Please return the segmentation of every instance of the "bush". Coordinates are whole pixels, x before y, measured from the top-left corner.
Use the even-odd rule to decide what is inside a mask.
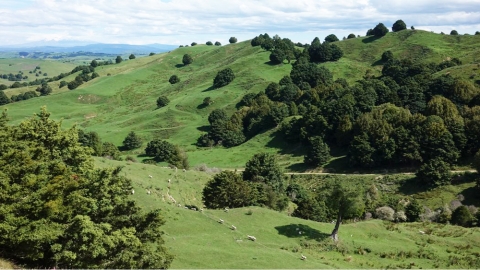
[[[231,44],[236,43],[237,42],[237,38],[235,37],[230,37],[229,42]]]
[[[141,147],[142,143],[142,139],[133,131],[131,131],[124,140],[123,143],[123,148],[126,150],[132,150]]]
[[[117,56],[115,62],[118,64],[122,62],[123,60],[121,56]]]
[[[393,24],[392,29],[393,32],[397,32],[403,30],[407,29],[406,28],[406,24],[401,20],[398,20]]]
[[[206,45],[211,46],[214,44],[210,41],[208,41],[207,40]]]
[[[215,88],[219,88],[227,85],[232,82],[235,78],[235,76],[231,68],[226,68],[226,69],[219,71],[214,79],[213,84],[213,85]]]
[[[458,32],[456,30],[452,30],[450,33],[450,35],[458,35]]]
[[[356,38],[355,34],[352,33],[348,35],[347,38],[348,39]]]
[[[330,154],[330,150],[328,146],[323,140],[321,136],[313,136],[315,137],[311,137],[308,139],[309,145],[306,155],[304,157],[304,163],[312,166],[319,167],[323,166],[323,165],[329,161],[331,157]]]
[[[243,207],[253,205],[256,200],[254,190],[251,184],[243,180],[240,175],[235,172],[229,171],[224,171],[214,176],[205,186],[202,192],[202,198],[206,207],[216,209],[228,207],[230,208]]]
[[[134,54],[131,54],[129,57],[130,60],[132,60],[136,58]]]
[[[169,79],[169,83],[174,84],[178,83],[179,81],[180,83],[180,78],[176,75],[172,75]]]
[[[196,42],[192,42],[191,45],[192,47],[197,45],[197,43]]]
[[[376,209],[375,212],[377,218],[383,220],[393,221],[395,212],[393,209],[387,206],[383,206]]]
[[[443,161],[439,158],[435,158],[430,160],[423,164],[417,172],[416,175],[420,182],[421,182],[427,186],[432,187],[440,186],[448,184],[451,182],[449,167],[447,163]]]
[[[192,63],[193,63],[193,59],[191,55],[187,54],[186,53],[183,57],[182,61],[184,65],[188,65]]]
[[[472,221],[473,221],[473,217],[466,206],[462,205],[453,211],[451,221],[451,223],[457,225],[465,227],[469,227],[470,226]]]
[[[221,46],[221,43],[218,41],[216,41],[214,45],[217,46]]]
[[[376,37],[382,37],[386,35],[389,31],[385,26],[383,23],[379,23],[373,30],[373,32],[372,34]]]
[[[399,211],[394,214],[394,220],[397,222],[405,222],[407,219],[407,217],[404,211]]]
[[[165,106],[168,105],[169,101],[169,99],[165,96],[160,96],[157,100],[157,108],[160,108]]]
[[[420,216],[423,212],[423,207],[419,204],[417,200],[413,200],[406,206],[405,211],[405,213],[409,222],[415,222],[420,220]]]

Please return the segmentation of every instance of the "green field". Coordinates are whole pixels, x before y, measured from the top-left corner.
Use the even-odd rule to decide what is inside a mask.
[[[165,232],[164,238],[169,251],[176,256],[171,267],[179,269],[198,268],[284,268],[425,268],[480,268],[480,228],[464,228],[456,226],[432,223],[394,223],[377,220],[354,222],[350,221],[340,227],[340,240],[338,244],[334,244],[329,235],[335,224],[315,222],[292,217],[287,214],[290,210],[278,212],[263,208],[253,207],[232,209],[228,212],[207,209],[202,212],[185,209],[185,204],[202,209],[201,192],[204,184],[211,178],[213,174],[192,170],[184,171],[137,163],[112,161],[96,157],[96,164],[101,167],[116,166],[124,166],[122,172],[133,181],[135,193],[132,197],[145,209],[161,208],[167,221],[163,228]],[[416,195],[422,203],[430,207],[437,206],[439,193],[445,200],[451,200],[459,193],[469,190],[473,183],[466,183],[453,186],[446,186],[441,189],[421,192]],[[375,181],[378,186],[385,185],[402,195],[402,187],[412,176],[400,175],[389,177],[378,175],[345,176],[346,181],[358,180],[367,184]],[[297,181],[308,181],[313,188],[323,177],[311,175],[305,178],[297,178]],[[173,196],[180,207],[168,200],[167,193]],[[248,241],[247,235],[254,235],[258,241]],[[304,261],[300,259],[302,254],[308,258]],[[237,230],[230,229],[230,225],[235,225]],[[224,223],[220,224],[218,219],[224,219]]]
[[[6,59],[0,59],[0,74],[16,74],[20,71],[22,71],[24,76],[28,76],[28,79],[19,82],[26,82],[35,81],[35,79],[50,78],[59,74],[69,72],[78,65],[74,63],[70,62],[59,61],[53,60],[45,60],[22,58],[10,58]],[[0,78],[0,84],[4,84],[9,86],[15,82]],[[35,76],[35,73],[31,74],[28,72],[34,71],[37,66],[41,68],[36,72],[41,71],[41,76]],[[47,72],[47,76],[42,75]],[[33,86],[29,87],[33,89]]]
[[[288,150],[274,137],[275,129],[256,136],[240,146],[227,149],[219,147],[211,148],[199,148],[195,146],[197,138],[208,130],[207,117],[212,110],[225,107],[230,113],[235,110],[235,106],[245,94],[263,91],[270,82],[276,82],[291,71],[291,65],[285,64],[273,66],[269,64],[269,53],[258,47],[251,47],[247,41],[220,47],[201,45],[179,48],[171,52],[123,62],[119,64],[99,67],[95,70],[101,77],[84,84],[74,91],[58,87],[59,82],[50,83],[53,89],[52,95],[6,105],[13,123],[16,123],[38,111],[41,106],[47,106],[54,119],[63,119],[64,127],[76,125],[85,130],[97,132],[104,141],[108,141],[120,146],[123,140],[130,131],[134,131],[144,139],[144,147],[147,142],[155,138],[165,139],[185,149],[189,157],[190,165],[195,166],[200,164],[228,168],[241,168],[252,155],[260,151],[265,152],[277,153],[281,164],[288,169],[301,168],[302,156],[297,153],[295,148]],[[411,57],[420,61],[433,61],[438,62],[456,57],[462,61],[464,65],[444,70],[440,73],[451,72],[476,81],[478,74],[478,61],[480,53],[476,46],[480,40],[480,36],[450,36],[421,31],[406,30],[396,33],[391,33],[380,39],[369,37],[358,38],[337,42],[346,54],[337,62],[323,64],[333,72],[335,78],[345,77],[351,83],[361,78],[368,71],[379,74],[382,67],[378,63],[384,50],[391,50],[396,57]],[[231,67],[237,77],[231,84],[220,89],[211,90],[213,79],[217,72],[226,67]],[[161,95],[166,95],[171,101],[169,105],[160,109],[156,109],[156,99]],[[8,96],[34,89],[30,87],[4,90]],[[182,58],[187,52],[194,57],[194,63],[185,67],[182,63]],[[175,74],[180,77],[181,83],[173,85],[168,82],[169,77]],[[204,97],[211,97],[214,102],[206,108],[201,105]],[[142,148],[127,154],[139,155],[143,152]],[[64,79],[68,81],[74,80],[75,73]],[[345,163],[339,158],[337,164]],[[48,61],[55,65],[60,63]],[[337,158],[344,156],[341,152]]]

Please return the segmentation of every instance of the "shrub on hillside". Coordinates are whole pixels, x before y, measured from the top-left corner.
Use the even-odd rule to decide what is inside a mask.
[[[235,37],[230,37],[229,42],[231,44],[236,43],[237,42],[237,38]]]
[[[419,204],[417,200],[412,200],[405,208],[405,213],[409,222],[413,222],[418,221],[420,220],[420,216],[423,212],[423,207]]]
[[[355,34],[352,33],[348,35],[347,38],[348,39],[356,38]]]
[[[142,139],[133,131],[131,131],[126,137],[123,142],[123,148],[126,150],[132,150],[141,147],[142,143]]]
[[[132,60],[136,58],[137,57],[133,54],[132,53],[129,57],[130,60]]]
[[[452,30],[450,33],[450,35],[458,35],[458,34],[457,30]]]
[[[168,105],[169,103],[169,99],[165,96],[160,96],[157,100],[157,108],[161,108]]]
[[[216,41],[214,45],[217,46],[221,46],[221,43],[218,41]]]
[[[214,44],[210,41],[208,41],[207,40],[206,45],[211,46]]]
[[[387,206],[383,206],[376,209],[375,212],[376,218],[383,220],[393,221],[395,212],[392,208]]]
[[[178,83],[179,81],[180,83],[180,78],[176,75],[172,75],[169,79],[169,83],[174,84]]]
[[[191,45],[192,47],[197,45],[197,43],[196,42],[192,42]]]
[[[235,78],[235,76],[232,69],[231,68],[227,68],[218,72],[215,78],[214,77],[213,85],[215,88],[219,88],[227,85],[232,82]]]
[[[399,222],[403,222],[407,221],[407,217],[404,211],[399,211],[394,214],[394,221]]]
[[[243,207],[253,205],[256,200],[255,195],[255,190],[252,184],[242,179],[241,175],[231,171],[223,171],[223,172],[216,174],[205,186],[202,192],[202,200],[207,208],[219,209],[227,207],[232,208]]]
[[[472,221],[473,221],[473,217],[466,206],[462,205],[456,209],[452,212],[451,223],[457,225],[465,227],[469,227],[470,226]]]
[[[382,37],[386,35],[389,31],[387,27],[382,23],[379,23],[372,31],[374,36],[377,37]]]
[[[182,59],[183,64],[185,65],[189,65],[189,64],[193,63],[193,59],[191,55],[187,54],[185,54]]]
[[[406,28],[406,25],[404,21],[402,20],[398,20],[393,24],[392,29],[393,32],[397,32],[403,30],[407,29]]]

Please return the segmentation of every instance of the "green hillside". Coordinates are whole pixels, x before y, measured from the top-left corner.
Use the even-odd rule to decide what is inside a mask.
[[[0,74],[11,74],[16,75],[19,71],[23,72],[23,76],[28,76],[28,79],[19,82],[29,82],[44,78],[50,78],[59,74],[69,72],[78,65],[71,62],[51,60],[30,59],[24,58],[9,58],[5,59],[0,59]],[[0,79],[0,84],[4,84],[10,86],[14,82],[1,78]],[[39,77],[35,75],[39,72]],[[36,69],[36,67],[40,67],[40,69]],[[47,72],[47,76],[43,75]],[[34,71],[36,73],[30,73]],[[30,88],[34,88],[32,85]]]

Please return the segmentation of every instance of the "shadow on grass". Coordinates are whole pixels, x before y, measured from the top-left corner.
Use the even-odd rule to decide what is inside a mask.
[[[479,191],[480,190],[476,187],[469,187],[461,192],[465,199],[462,202],[463,205],[475,205],[476,207],[480,207],[480,197],[478,197]]]
[[[380,38],[381,37],[371,36],[362,40],[363,43],[370,43]]]
[[[204,132],[209,132],[211,127],[209,126],[211,125],[206,125],[198,127],[197,126],[197,130]]]
[[[201,92],[206,92],[211,91],[216,89],[213,85],[211,86]]]
[[[311,226],[300,224],[290,224],[288,225],[278,226],[274,228],[278,231],[278,234],[280,234],[290,238],[299,238],[313,240],[321,241],[331,236],[329,234],[321,232],[316,229],[309,227]]]
[[[384,60],[383,62],[380,58],[380,60],[378,60],[372,63],[371,66],[379,66],[384,64]]]
[[[266,61],[268,62],[263,63],[270,66],[276,66],[279,65],[278,66],[282,64],[279,64],[275,63],[271,61]]]
[[[206,104],[202,103],[203,104],[199,104],[197,107],[197,109],[203,109],[209,106],[210,105]]]
[[[286,167],[289,171],[296,172],[304,172],[308,170],[308,169],[312,169],[312,167],[303,163],[296,163],[292,164],[287,167]]]
[[[175,67],[177,68],[181,68],[185,66],[184,64],[176,64]]]
[[[266,146],[272,148],[276,148],[280,150],[280,154],[288,154],[294,156],[301,156],[305,154],[304,148],[300,143],[296,144],[290,144],[285,141],[283,137],[283,134],[278,130],[269,135],[270,139],[271,138],[268,142]]]

